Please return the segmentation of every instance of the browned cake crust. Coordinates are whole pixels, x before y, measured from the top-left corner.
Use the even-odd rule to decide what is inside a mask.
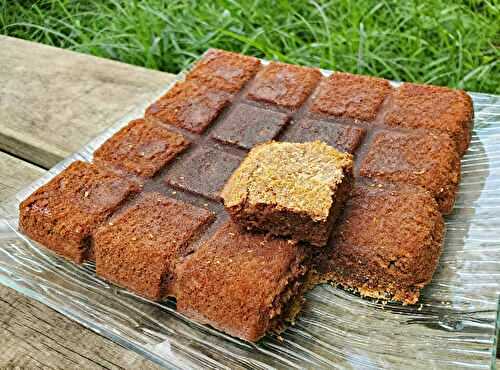
[[[363,159],[360,169],[360,175],[365,177],[388,181],[408,183],[421,186],[428,190],[437,200],[440,211],[444,214],[449,214],[452,210],[460,177],[460,160],[453,143],[447,134],[429,131],[407,133],[387,132],[379,132],[375,137],[369,151]]]
[[[283,321],[292,319],[300,308],[301,294],[307,286],[305,279],[308,268],[308,258],[305,248],[292,242],[259,234],[245,232],[230,221],[222,226],[215,235],[182,264],[178,270],[178,281],[176,286],[177,300],[177,310],[198,321],[212,326],[231,335],[253,342],[263,337],[267,331],[283,329]]]
[[[348,289],[354,290],[365,296],[403,302],[411,305],[418,301],[420,289],[430,282],[438,262],[442,246],[444,223],[435,201],[428,192],[419,187],[389,184],[371,184],[372,186],[356,186],[329,244],[328,251],[318,263],[318,270],[323,281],[332,281]]]
[[[158,300],[171,294],[171,283],[174,278],[174,268],[179,259],[192,252],[190,242],[197,238],[200,234],[213,219],[214,215],[210,212],[179,201],[167,198],[157,193],[148,193],[143,196],[139,202],[114,219],[100,228],[95,237],[96,271],[98,275],[116,284],[126,288],[140,295],[154,300]]]
[[[148,178],[151,177],[165,165],[174,158],[189,145],[189,141],[180,134],[158,126],[141,119],[137,119],[132,121],[125,127],[115,134],[94,152],[94,163],[101,163],[108,164],[120,170],[139,176]]]
[[[247,95],[250,99],[284,107],[292,109],[296,109],[305,102],[307,98],[312,92],[322,76],[318,69],[303,67],[288,64],[272,62],[260,72],[257,75],[253,85]]]
[[[185,160],[180,163],[176,163],[168,172],[164,181],[172,186],[194,194],[200,195],[211,200],[220,200],[220,193],[225,183],[232,173],[238,166],[241,160],[239,156],[233,155],[214,147],[199,147],[191,153]]]
[[[423,128],[432,129],[449,134],[451,138],[455,141],[459,154],[463,155],[466,151],[470,142],[471,136],[473,113],[473,108],[472,101],[469,95],[461,90],[455,90],[443,87],[405,83],[395,92],[389,109],[385,117],[385,123],[392,126],[411,128]]]
[[[366,133],[366,129],[359,127],[350,126],[345,124],[340,124],[314,119],[305,118],[293,123],[286,132],[281,139],[284,141],[299,142],[307,142],[320,140],[342,152],[354,153],[361,143]]]
[[[291,240],[307,242],[314,246],[320,247],[325,246],[338,217],[342,212],[345,202],[349,197],[350,191],[354,182],[352,174],[347,173],[345,179],[338,187],[334,197],[329,214],[326,220],[321,222],[313,220],[310,215],[304,212],[294,212],[290,210],[282,210],[276,205],[263,204],[249,205],[245,204],[236,206],[230,208],[226,208],[232,219],[237,223],[247,229],[253,231],[267,231],[274,235],[285,237]]]
[[[186,76],[186,80],[194,80],[201,81],[211,87],[233,93],[239,91],[243,86],[257,71],[260,65],[260,61],[256,58],[217,49],[211,49],[206,52],[204,56]]]
[[[207,85],[192,80],[177,83],[163,96],[158,100],[147,108],[145,115],[148,120],[168,124],[182,128],[198,134],[203,132],[215,119],[223,109],[230,102],[231,94],[224,91],[212,88]]]
[[[319,91],[313,102],[311,111],[337,117],[349,118],[362,121],[370,121],[374,120],[386,96],[390,94],[392,89],[389,81],[382,79],[373,77],[336,72],[321,83]]]
[[[212,136],[222,143],[234,145],[244,149],[250,149],[257,144],[275,139],[288,123],[290,119],[289,115],[282,113],[256,107],[245,104],[238,104],[225,118],[216,128]]]
[[[138,185],[132,181],[119,177],[114,174],[92,164],[76,161],[49,182],[38,189],[20,204],[19,226],[22,232],[43,245],[61,255],[77,263],[82,262],[93,255],[91,248],[93,233],[96,228],[132,194],[139,191]]]
[[[350,191],[352,180],[352,156],[346,153],[341,153],[320,141],[308,143],[281,143],[273,142],[259,145],[252,149],[240,166],[233,174],[223,189],[222,196],[226,209],[236,223],[250,230],[266,231],[278,236],[282,236],[298,241],[305,241],[315,246],[325,246],[334,223]]]

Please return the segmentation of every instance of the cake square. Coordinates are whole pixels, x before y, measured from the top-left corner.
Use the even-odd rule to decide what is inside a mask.
[[[196,149],[185,159],[181,162],[174,165],[168,172],[166,176],[166,182],[173,186],[192,193],[200,195],[213,200],[220,200],[219,194],[225,183],[232,173],[238,166],[241,161],[240,157],[225,152],[214,147],[207,147],[203,146]]]
[[[312,104],[311,111],[337,117],[347,118],[362,121],[373,121],[375,118],[386,96],[390,93],[392,89],[389,81],[382,79],[373,77],[336,72],[321,83],[319,91]]]
[[[238,104],[216,128],[213,134],[214,138],[223,143],[235,145],[244,149],[250,149],[257,144],[274,139],[288,123],[290,118],[287,114],[281,113],[259,108],[245,104]]]
[[[303,118],[298,121],[293,123],[289,126],[281,139],[283,141],[298,142],[300,143],[320,140],[342,152],[354,153],[361,143],[366,133],[366,129],[360,127],[356,127],[343,124],[339,124],[315,119]]]
[[[301,106],[312,92],[321,78],[321,72],[317,69],[297,66],[288,64],[272,62],[257,74],[256,78],[247,95],[249,99],[263,102],[291,109],[296,109]]]
[[[422,128],[431,129],[447,133],[455,141],[459,154],[463,155],[466,151],[470,142],[471,136],[473,113],[473,108],[472,101],[469,95],[461,90],[455,90],[443,87],[407,83],[403,83],[395,92],[388,110],[385,116],[385,123],[389,126],[411,128]]]
[[[302,295],[308,287],[308,256],[304,247],[292,242],[255,233],[244,232],[232,222],[228,222],[217,231],[214,236],[179,266],[176,288],[177,310],[201,323],[209,325],[228,334],[249,341],[256,342],[269,331],[278,332],[283,330],[286,322],[293,320],[300,310],[303,300]]]
[[[176,83],[168,92],[147,108],[145,115],[148,120],[165,124],[169,124],[192,132],[200,135],[217,117],[230,101],[232,95],[224,91],[212,88],[207,85],[191,80]]]
[[[132,195],[140,190],[139,186],[133,181],[120,177],[115,174],[93,164],[76,161],[46,184],[39,188],[20,204],[19,229],[34,240],[61,255],[79,264],[87,259],[91,259],[93,255],[92,244],[93,234],[97,227],[103,222],[115,211]]]
[[[259,70],[260,62],[257,58],[250,57],[235,53],[216,49],[209,49],[203,57],[186,76],[186,80],[194,80],[201,81],[211,87],[233,93],[238,92],[249,79]]]
[[[359,292],[363,296],[412,304],[418,301],[420,290],[429,283],[436,268],[441,253],[444,229],[444,223],[435,201],[429,193],[420,187],[402,184],[374,184],[355,186],[344,212],[324,254],[317,261],[317,269],[322,281],[331,281],[345,288]]]
[[[146,193],[137,203],[126,210],[110,222],[102,226],[96,234],[95,239],[96,273],[103,278],[149,299],[158,300],[172,294],[172,282],[175,277],[175,267],[179,260],[192,252],[191,244],[206,228],[212,221],[214,216],[211,212],[179,201],[167,198],[157,193]]]
[[[360,175],[369,178],[385,181],[407,183],[422,186],[436,198],[440,211],[444,214],[450,213],[453,207],[455,196],[460,178],[460,161],[453,142],[447,134],[436,132],[427,132],[423,131],[407,133],[385,131],[376,134],[368,152],[363,159],[360,168]]]
[[[173,159],[189,145],[189,141],[180,134],[148,122],[143,119],[137,119],[132,121],[125,127],[116,133],[94,152],[94,162],[106,164],[125,172],[131,173],[135,175],[147,178],[154,176],[160,169]]]
[[[335,221],[351,189],[353,160],[350,154],[340,152],[321,142],[317,141],[309,143],[293,143],[273,142],[259,145],[252,149],[224,187],[222,195],[226,209],[235,222],[247,229],[266,231],[278,236],[282,236],[298,241],[305,241],[315,246],[325,246]]]

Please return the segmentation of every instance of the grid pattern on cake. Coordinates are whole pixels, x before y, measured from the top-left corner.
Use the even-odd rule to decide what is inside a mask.
[[[170,185],[188,192],[203,196],[212,200],[218,200],[220,197],[219,193],[232,173],[238,166],[242,158],[241,157],[224,151],[216,147],[209,147],[201,146],[189,154],[186,159],[177,163],[169,170],[165,180]]]
[[[178,260],[191,253],[190,242],[200,234],[213,220],[213,214],[209,211],[169,198],[157,193],[151,192],[146,194],[122,214],[105,224],[96,234],[94,245],[97,273],[108,280],[132,290],[151,299],[157,300],[170,293],[176,264]]]
[[[189,214],[214,213],[210,228],[188,239],[186,249],[192,248],[192,259],[200,258],[197,254],[206,249],[211,237],[220,230],[227,216],[220,203],[219,194],[227,180],[250,149],[261,142],[271,140],[299,142],[321,140],[337,148],[355,154],[355,180],[360,183],[375,181],[374,186],[396,188],[391,196],[397,196],[397,187],[406,186],[429,190],[430,200],[426,206],[447,213],[452,209],[460,171],[459,160],[467,148],[471,131],[472,107],[468,95],[454,90],[410,84],[393,87],[385,80],[343,73],[326,77],[317,69],[274,63],[262,65],[253,58],[220,51],[210,51],[187,76],[187,80],[177,83],[145,111],[145,123],[156,130],[167,130],[169,143],[174,138],[177,146],[158,162],[156,154],[148,155],[137,146],[144,145],[137,135],[132,138],[121,131],[109,139],[115,149],[126,149],[135,154],[130,157],[125,171],[119,171],[114,160],[99,160],[100,155],[96,156],[99,167],[117,179],[111,186],[111,190],[121,189],[120,181],[129,185],[121,198],[98,221],[86,226],[89,230],[84,239],[75,239],[82,250],[76,257],[66,254],[62,245],[63,237],[49,243],[37,234],[42,230],[50,230],[50,219],[39,218],[22,228],[25,233],[55,251],[78,262],[95,257],[86,249],[94,243],[95,234],[135,204],[134,193],[142,191],[139,198],[150,192],[159,192],[167,201],[179,202],[179,210],[190,209],[184,216],[191,221]],[[163,288],[167,274],[158,277],[156,289],[147,292],[124,280],[126,275],[113,281],[153,300],[177,294],[175,278],[167,290]],[[44,185],[20,205],[20,217],[30,216],[33,209],[32,204],[39,194],[51,190],[50,185]],[[436,115],[443,118],[442,125],[437,124],[431,106],[443,101],[449,109],[436,107]],[[72,193],[72,186],[60,186],[56,195],[48,194],[48,198]],[[135,253],[132,248],[115,256],[117,265],[123,264],[122,256]],[[41,212],[50,212],[58,208],[47,200]],[[56,178],[63,181],[75,169],[71,166]],[[261,238],[254,253],[267,246],[269,239]],[[264,332],[277,322],[267,318],[253,318],[266,321]],[[72,210],[76,213],[85,213],[81,203],[74,203]],[[167,143],[149,143],[145,145],[152,151]],[[138,169],[146,169],[146,179],[137,179]],[[236,240],[244,238],[236,228],[231,231]],[[185,263],[180,260],[168,269],[172,272]],[[104,191],[94,202],[108,202]],[[199,318],[193,308],[183,307],[195,319]],[[231,333],[243,333],[247,329],[231,327]],[[276,299],[288,288],[275,289]],[[136,238],[148,238],[147,233],[137,233]],[[419,227],[417,219],[408,219],[415,227]],[[249,114],[254,115],[248,119],[237,119]],[[104,152],[108,142],[96,152]],[[405,301],[404,294],[394,298]],[[300,261],[296,268],[305,268]],[[415,119],[420,113],[424,120]],[[222,259],[219,263],[231,263]]]
[[[213,137],[222,143],[234,145],[243,149],[250,149],[257,144],[270,141],[276,138],[289,122],[290,118],[289,114],[264,109],[246,104],[236,104],[226,117],[217,127],[214,131]]]

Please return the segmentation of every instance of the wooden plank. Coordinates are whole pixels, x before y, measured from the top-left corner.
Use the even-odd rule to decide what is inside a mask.
[[[46,172],[41,168],[24,161],[20,160],[0,151],[0,203],[14,194],[23,187],[34,181]]]
[[[25,297],[13,290],[0,285],[0,369],[10,368],[31,369],[35,368],[52,369],[119,369],[123,368],[152,369],[158,369],[159,366],[132,351],[126,350],[113,342],[89,330],[42,304],[36,301]]]
[[[116,369],[123,368],[158,369],[157,365],[147,360],[134,352],[125,349],[111,341],[89,330],[42,304],[36,301],[26,297],[7,287],[0,285],[0,369],[33,369],[37,368],[48,369],[56,368],[73,369],[77,368],[88,369]],[[0,153],[0,201],[4,200],[43,174],[45,170],[3,153]]]
[[[173,75],[68,51],[0,35],[0,149],[45,168],[49,168],[68,155],[78,149],[89,140],[121,117],[131,109],[147,99],[173,79]]]

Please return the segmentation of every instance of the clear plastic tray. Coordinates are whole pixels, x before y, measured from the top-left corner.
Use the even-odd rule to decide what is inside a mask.
[[[419,306],[404,306],[370,301],[326,284],[317,287],[308,294],[306,306],[296,323],[279,337],[270,335],[255,345],[230,337],[208,327],[193,322],[175,311],[175,301],[169,300],[159,304],[147,301],[96,277],[92,262],[77,267],[25,238],[17,229],[18,207],[20,201],[76,159],[91,160],[93,150],[131,119],[141,116],[149,101],[137,108],[80,150],[53,168],[44,176],[0,206],[0,282],[28,296],[38,300],[100,334],[159,363],[170,367],[191,368],[374,368],[386,367],[407,368],[489,368],[495,366],[500,284],[500,96],[472,93],[475,110],[475,126],[471,146],[462,161],[462,179],[454,212],[446,219],[447,231],[444,251],[432,283],[424,289]]]

